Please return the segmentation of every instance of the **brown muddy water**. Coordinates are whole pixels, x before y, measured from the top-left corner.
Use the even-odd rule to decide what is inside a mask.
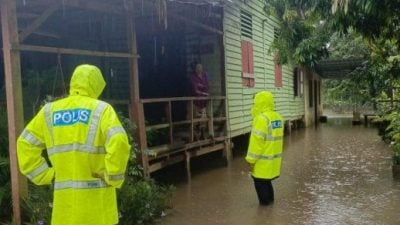
[[[259,206],[252,181],[247,172],[247,166],[243,158],[246,151],[245,146],[234,150],[235,156],[230,166],[215,165],[211,163],[220,159],[200,159],[198,168],[194,168],[191,182],[181,181],[176,182],[176,191],[173,201],[173,207],[161,221],[161,225],[203,225],[207,224],[230,225],[289,225],[293,224],[308,225],[357,225],[361,224],[392,225],[400,224],[400,182],[393,181],[391,170],[391,158],[390,149],[382,142],[375,129],[361,126],[352,126],[349,119],[336,119],[329,119],[329,124],[322,124],[317,128],[310,128],[293,132],[291,136],[286,136],[281,177],[273,182],[275,191],[275,203],[270,206]],[[183,177],[184,173],[178,175]]]

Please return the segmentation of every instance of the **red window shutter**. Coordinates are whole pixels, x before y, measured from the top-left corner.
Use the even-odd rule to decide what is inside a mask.
[[[282,66],[279,64],[275,63],[275,87],[282,87]]]
[[[254,66],[253,51],[253,46],[251,42],[248,42],[248,51],[249,69],[248,69],[250,74],[254,74]]]
[[[241,44],[242,58],[242,80],[243,86],[249,87],[253,87],[255,86],[254,73],[254,66],[253,51],[253,47],[252,43],[248,41],[242,40]]]
[[[248,68],[249,69],[248,52],[247,41],[242,40],[241,44],[242,58],[242,72],[245,73],[249,73],[249,72]]]

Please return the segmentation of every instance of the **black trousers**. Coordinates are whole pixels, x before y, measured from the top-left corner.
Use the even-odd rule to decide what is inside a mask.
[[[257,193],[258,198],[261,205],[266,205],[271,204],[274,200],[274,192],[272,184],[272,181],[269,179],[262,179],[253,177],[254,183],[255,188]]]

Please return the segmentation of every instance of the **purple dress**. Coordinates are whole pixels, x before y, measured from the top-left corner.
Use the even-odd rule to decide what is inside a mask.
[[[205,72],[203,72],[201,77],[200,77],[195,74],[192,75],[191,78],[192,91],[192,95],[196,97],[204,97],[209,96],[199,92],[209,93],[209,87],[208,74]],[[207,105],[207,101],[205,100],[197,100],[199,101],[194,101],[194,105],[198,107],[199,108],[205,108]]]

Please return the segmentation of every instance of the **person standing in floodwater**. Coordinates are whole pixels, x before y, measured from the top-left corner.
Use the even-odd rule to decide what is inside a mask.
[[[118,224],[119,218],[117,203],[116,189],[121,187],[125,178],[125,173],[131,149],[126,132],[122,126],[115,111],[111,105],[98,99],[106,85],[102,74],[99,68],[93,65],[84,64],[77,67],[73,72],[70,84],[70,96],[54,102],[47,103],[31,121],[24,130],[18,139],[17,144],[18,161],[21,172],[29,178],[36,185],[48,185],[53,184],[52,225],[109,225]],[[50,164],[43,156],[43,150],[46,150]]]
[[[274,110],[274,100],[271,92],[263,91],[256,94],[254,100],[254,105],[251,112],[253,120],[253,122],[247,154],[245,158],[249,164],[251,175],[253,179],[260,205],[266,205],[271,204],[274,200],[274,192],[272,184],[272,181],[280,176],[281,164],[282,159],[283,139],[284,130],[283,125],[284,123],[281,115]]]
[[[192,95],[196,97],[208,97],[209,95],[209,86],[208,75],[203,69],[203,67],[201,63],[194,63],[193,72],[191,79]],[[206,118],[207,116],[206,110],[207,106],[207,100],[197,100],[193,102],[195,106],[194,114],[196,118]],[[199,123],[196,127],[196,133],[197,139],[201,139],[200,138],[201,135],[204,140],[205,133],[205,129],[206,127],[204,121],[203,123]]]

